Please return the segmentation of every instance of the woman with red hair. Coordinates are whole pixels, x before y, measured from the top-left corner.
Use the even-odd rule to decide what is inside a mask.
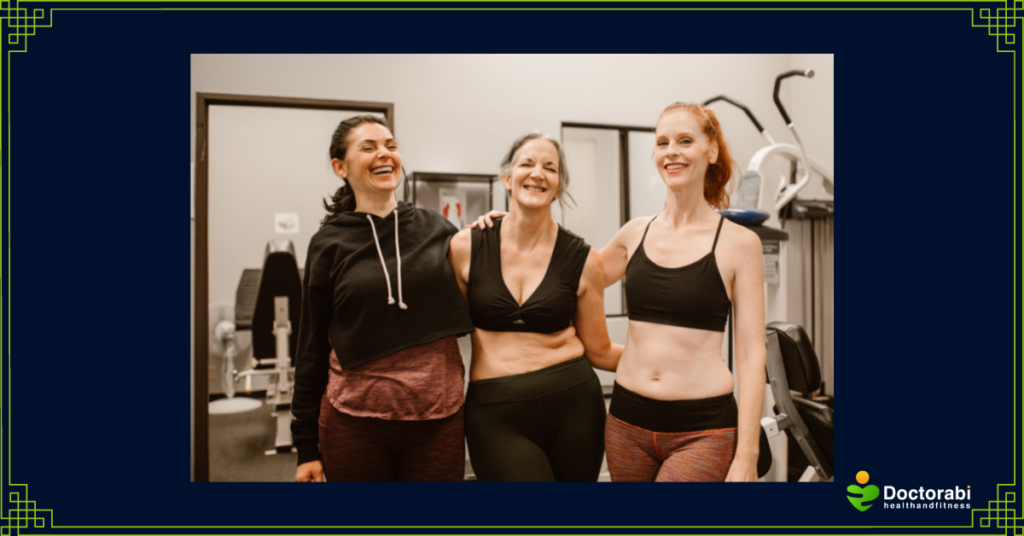
[[[618,369],[605,436],[608,464],[613,481],[756,481],[760,426],[765,378],[764,297],[761,243],[754,233],[721,217],[713,208],[724,209],[729,205],[726,187],[735,165],[714,112],[695,104],[674,103],[663,111],[656,126],[654,161],[667,188],[667,202],[662,213],[629,221],[600,253],[608,286],[623,278],[629,313],[627,341]],[[733,396],[734,378],[720,355],[731,306],[734,312],[739,401]]]

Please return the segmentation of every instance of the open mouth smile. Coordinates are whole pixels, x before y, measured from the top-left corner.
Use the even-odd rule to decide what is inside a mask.
[[[393,173],[393,166],[384,166],[380,167],[371,169],[371,172],[376,175],[387,175]]]

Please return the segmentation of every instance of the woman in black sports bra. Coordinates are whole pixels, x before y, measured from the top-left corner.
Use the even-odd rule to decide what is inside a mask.
[[[752,232],[728,221],[712,209],[729,206],[725,189],[735,165],[714,112],[697,105],[677,103],[664,109],[657,124],[654,160],[667,187],[666,209],[656,216],[636,218],[625,225],[601,252],[607,286],[624,277],[629,317],[627,341],[618,371],[606,431],[608,462],[613,481],[755,481],[765,377],[764,288],[760,239]],[[730,304],[734,310],[739,402],[733,397],[734,379],[721,357]]]
[[[550,203],[566,194],[568,175],[560,147],[555,140],[532,133],[517,140],[501,164],[503,180],[510,197],[510,213],[488,230],[465,229],[452,238],[449,255],[476,329],[472,337],[473,354],[465,408],[465,427],[471,462],[477,478],[483,481],[597,481],[604,451],[605,408],[602,389],[592,367],[614,371],[624,348],[609,341],[603,303],[604,273],[599,254],[577,236],[561,227],[552,219]]]

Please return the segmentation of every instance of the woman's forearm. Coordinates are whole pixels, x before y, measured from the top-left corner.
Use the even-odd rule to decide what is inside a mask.
[[[598,369],[612,372],[616,371],[624,348],[623,345],[609,342],[606,347],[594,350],[586,349],[586,356],[593,366]]]
[[[763,409],[763,405],[765,382],[764,359],[737,359],[737,366],[739,394],[738,406],[739,412],[736,457],[757,460],[759,447],[760,421]]]

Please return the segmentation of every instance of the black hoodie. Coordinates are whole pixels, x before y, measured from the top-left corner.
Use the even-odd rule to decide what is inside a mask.
[[[399,201],[397,209],[385,218],[351,211],[338,214],[313,236],[309,245],[303,283],[303,295],[296,355],[295,388],[292,409],[295,419],[292,424],[293,443],[298,448],[298,464],[320,459],[317,447],[320,404],[328,382],[329,356],[332,345],[343,369],[349,369],[402,350],[454,335],[459,336],[472,332],[474,328],[448,258],[449,241],[458,230],[437,212]],[[398,215],[400,262],[396,254],[396,211]]]

